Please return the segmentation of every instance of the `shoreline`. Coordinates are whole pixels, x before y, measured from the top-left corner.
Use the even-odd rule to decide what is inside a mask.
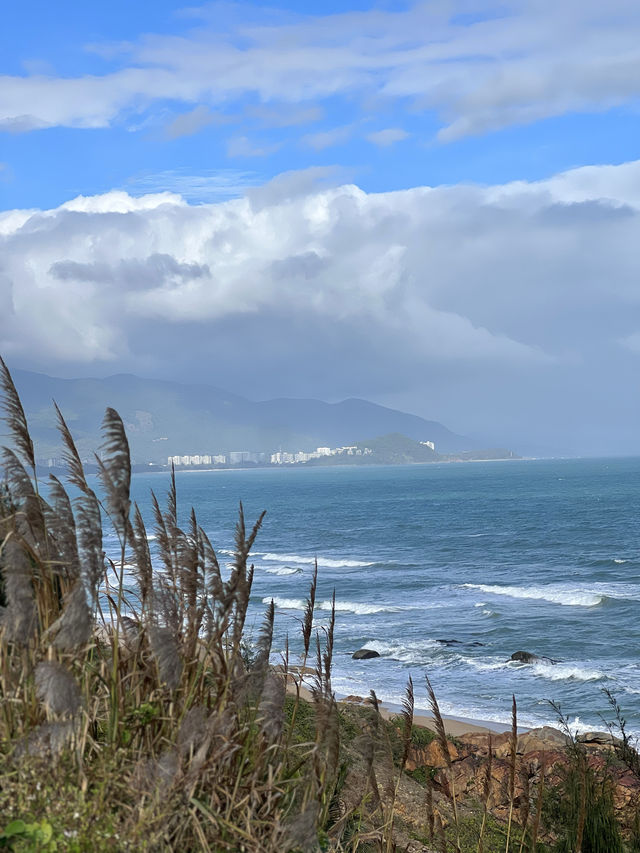
[[[446,734],[455,737],[465,734],[497,734],[510,731],[510,726],[504,723],[460,717],[442,714]],[[416,708],[414,712],[414,725],[436,732],[434,720],[427,709]],[[402,711],[401,706],[390,702],[379,701],[381,716],[387,720],[397,716]],[[368,704],[366,697],[336,694],[336,700],[338,704],[360,706]],[[312,692],[305,684],[303,678],[300,688],[300,697],[307,702],[313,702]],[[293,679],[296,673],[290,670],[286,688],[288,694],[296,695],[296,685]],[[518,733],[522,734],[530,729],[518,726]]]
[[[512,729],[509,724],[470,718],[441,714],[444,724],[446,734],[453,736],[472,733],[477,734],[500,734],[508,732]],[[433,718],[428,709],[414,708],[414,725],[435,731],[435,726]],[[401,713],[402,709],[400,705],[388,702],[381,702],[380,705],[384,715],[387,719]],[[518,733],[523,735],[530,728],[518,726]],[[344,698],[336,701],[345,702]]]
[[[175,466],[175,473],[205,473],[231,471],[280,470],[306,470],[317,469],[321,470],[330,469],[390,467],[419,467],[456,464],[497,462],[539,461],[540,457],[498,457],[500,458],[477,459],[443,459],[432,461],[397,463],[376,462],[364,464],[352,463],[319,464],[311,465],[304,463],[266,464],[257,464],[252,466],[232,465],[224,467],[212,467],[208,468],[193,466]],[[136,463],[136,470],[132,470],[132,474],[170,474],[172,469],[167,466],[155,465],[151,470],[147,470],[144,463]],[[66,469],[60,468],[47,468],[45,472],[66,473]]]

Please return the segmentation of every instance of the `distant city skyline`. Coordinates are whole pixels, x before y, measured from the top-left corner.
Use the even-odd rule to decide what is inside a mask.
[[[278,397],[363,398],[429,418],[487,444],[566,454],[640,453],[640,257],[635,247],[640,224],[640,5],[623,0],[565,0],[410,2],[257,2],[186,4],[165,0],[152,4],[29,0],[6,8],[0,42],[0,352],[11,366],[67,377],[129,374],[211,384],[256,400]]]

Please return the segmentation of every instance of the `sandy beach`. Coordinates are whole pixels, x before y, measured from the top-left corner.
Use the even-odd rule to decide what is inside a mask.
[[[442,715],[446,733],[454,737],[470,733],[498,733],[508,731],[509,725],[490,721],[474,720]],[[414,725],[422,727],[435,731],[435,724],[433,719],[427,711],[417,708],[414,714]],[[380,702],[381,715],[386,719],[394,718],[401,711],[400,706],[390,703]],[[362,705],[367,702],[367,698],[353,695],[345,696],[335,695],[339,704],[347,704]],[[310,688],[303,683],[300,687],[300,696],[306,701],[312,702],[313,698]],[[287,688],[288,693],[295,695],[296,687],[290,672]],[[518,728],[520,733],[527,730]]]

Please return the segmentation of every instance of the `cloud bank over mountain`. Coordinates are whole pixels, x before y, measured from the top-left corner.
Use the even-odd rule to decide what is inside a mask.
[[[328,397],[363,396],[443,420],[457,430],[488,435],[527,447],[589,451],[639,448],[629,421],[639,413],[629,385],[637,373],[640,331],[639,255],[632,251],[640,225],[640,161],[619,166],[583,167],[542,181],[490,186],[445,186],[367,195],[355,185],[317,186],[313,174],[286,174],[240,198],[217,204],[190,205],[170,192],[134,198],[122,192],[73,199],[55,209],[0,212],[0,349],[12,364],[70,376],[129,371],[144,375],[203,380],[257,397],[296,395]]]

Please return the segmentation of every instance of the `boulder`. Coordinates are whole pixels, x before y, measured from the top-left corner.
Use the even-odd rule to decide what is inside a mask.
[[[525,755],[529,753],[546,751],[551,752],[561,751],[569,745],[569,738],[562,732],[552,727],[544,726],[544,727],[532,729],[520,735],[517,741],[517,753],[521,755]]]
[[[428,767],[440,769],[446,767],[447,763],[444,757],[438,740],[434,740],[424,747],[418,747],[410,745],[407,763],[407,769],[413,770],[419,767]],[[447,746],[449,757],[452,762],[457,761],[460,756],[456,745],[448,740]]]
[[[512,654],[510,660],[525,663],[533,663],[539,661],[540,659],[536,654],[530,653],[526,651],[517,651]]]
[[[352,658],[358,660],[363,660],[375,658],[380,657],[380,653],[374,650],[365,648],[362,648],[353,653]]]
[[[620,739],[607,732],[597,731],[590,731],[576,736],[576,741],[587,746],[592,745],[615,747],[619,747],[623,746],[623,741]]]
[[[525,651],[517,651],[511,655],[510,660],[529,664],[532,663],[541,662],[554,664],[558,663],[558,660],[543,656],[539,656],[535,654]]]

